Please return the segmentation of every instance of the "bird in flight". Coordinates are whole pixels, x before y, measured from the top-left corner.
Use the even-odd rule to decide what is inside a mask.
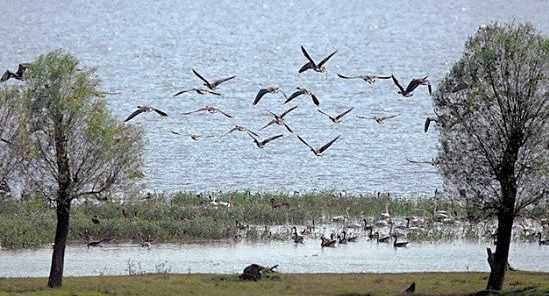
[[[197,110],[185,113],[182,114],[184,115],[188,115],[193,113],[202,112],[208,112],[212,114],[216,113],[220,113],[226,116],[227,117],[231,118],[232,116],[215,107],[209,106],[205,106],[205,107],[197,109]]]
[[[168,116],[168,114],[160,110],[150,106],[137,106],[137,110],[136,110],[125,119],[124,122],[126,122],[130,120],[140,114],[144,112],[155,112],[162,116]]]
[[[256,138],[250,133],[248,131],[248,135],[252,138],[254,142],[257,146],[259,148],[264,148],[267,143],[278,138],[282,137],[284,135],[282,134],[281,134],[274,136],[268,138],[262,141],[260,141]]]
[[[206,88],[190,88],[192,89],[183,90],[173,95],[173,97],[175,97],[188,92],[194,91],[198,94],[204,95],[205,94],[211,94],[219,96],[222,95],[219,93]]]
[[[376,81],[376,79],[389,79],[393,76],[382,76],[370,75],[350,76],[345,76],[338,73],[336,73],[340,78],[347,79],[361,79],[365,81],[366,83],[371,84],[375,83]]]
[[[357,118],[365,119],[369,119],[374,120],[378,123],[381,124],[383,124],[385,120],[393,118],[398,116],[401,114],[395,114],[395,115],[379,117],[378,116],[370,117],[366,117],[357,115]]]
[[[439,117],[437,116],[430,116],[426,118],[424,125],[424,132],[427,132],[429,128],[431,120],[438,123],[439,121]]]
[[[342,118],[347,114],[353,110],[355,108],[353,107],[334,117],[326,113],[319,109],[318,110],[320,113],[325,115],[328,116],[331,121],[335,123],[340,123]]]
[[[281,88],[274,86],[270,86],[259,90],[253,102],[253,105],[256,105],[261,99],[265,94],[269,93],[274,94],[280,92],[283,94],[286,99],[288,98]]]
[[[19,80],[23,80],[23,75],[26,70],[30,67],[30,63],[20,63],[16,72],[13,72],[7,69],[0,79],[0,83],[8,80],[12,78]]]
[[[274,116],[274,119],[272,120],[266,125],[259,130],[262,130],[269,126],[273,124],[284,125],[289,132],[292,133],[294,132],[290,129],[290,128],[284,121],[284,117],[289,113],[298,107],[296,106],[295,106],[282,113],[280,116],[269,111],[268,112]]]
[[[406,89],[405,89],[400,85],[398,81],[394,75],[390,75],[392,79],[395,84],[400,90],[398,93],[405,97],[409,97],[413,95],[412,92],[420,85],[426,85],[428,86],[428,90],[430,95],[432,94],[432,90],[431,85],[429,81],[426,76],[422,78],[416,78],[411,80]]]
[[[224,135],[226,135],[233,132],[238,131],[245,131],[250,133],[257,137],[259,137],[257,133],[254,132],[243,126],[237,125],[233,128]]]
[[[225,78],[223,78],[210,82],[197,72],[196,70],[192,69],[193,73],[200,79],[204,82],[203,85],[207,87],[210,90],[214,90],[222,83],[230,80],[236,77],[237,76],[232,76]]]
[[[307,70],[311,69],[319,73],[326,73],[326,69],[324,65],[338,50],[335,51],[321,61],[320,63],[316,64],[314,61],[303,46],[301,46],[301,49],[305,57],[307,58],[308,62],[300,68],[298,72],[301,73],[306,71]]]
[[[304,88],[298,87],[297,86],[297,91],[291,94],[283,104],[285,104],[289,102],[295,98],[301,95],[305,95],[310,96],[313,102],[316,106],[319,106],[319,102],[320,103],[317,97],[310,91]]]
[[[312,152],[317,156],[322,156],[325,150],[327,150],[334,142],[340,138],[340,135],[339,135],[335,138],[320,148],[318,149],[316,149],[311,146],[303,139],[298,135],[297,134],[298,139],[304,144],[308,147],[309,147]]]
[[[173,130],[171,130],[172,133],[177,135],[181,135],[188,136],[193,140],[197,141],[198,140],[201,138],[211,138],[215,136],[211,135],[202,135],[198,134],[188,133],[183,134],[177,131]]]

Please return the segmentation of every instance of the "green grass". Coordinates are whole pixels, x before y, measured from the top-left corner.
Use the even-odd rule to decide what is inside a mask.
[[[276,295],[354,295],[397,295],[406,289],[412,281],[417,282],[416,295],[466,295],[482,291],[485,287],[487,273],[414,273],[392,274],[281,274],[275,273],[256,282],[242,282],[234,275],[203,275],[199,274],[187,275],[160,274],[128,276],[111,276],[66,278],[61,289],[47,289],[45,278],[0,278],[0,295],[146,295],[259,295],[263,296]],[[507,274],[506,281],[502,295],[549,295],[549,273],[511,272]]]

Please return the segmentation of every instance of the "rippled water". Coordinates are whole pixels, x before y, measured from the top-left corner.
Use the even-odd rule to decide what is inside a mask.
[[[296,245],[291,242],[251,243],[217,243],[211,244],[159,245],[147,250],[137,245],[107,245],[95,248],[87,248],[83,246],[69,246],[66,253],[65,276],[106,275],[128,274],[128,265],[130,261],[134,271],[155,272],[168,270],[174,273],[239,273],[247,265],[253,263],[270,266],[279,264],[279,272],[298,273],[346,273],[363,272],[384,273],[436,271],[440,272],[467,271],[490,271],[486,259],[486,245],[466,242],[426,244],[410,243],[408,248],[396,249],[390,245],[378,244],[363,240],[331,248],[320,248],[320,240],[306,240],[304,245]],[[9,277],[44,277],[48,275],[51,258],[51,249],[15,251],[0,251],[0,276]],[[532,244],[512,244],[509,259],[511,266],[520,270],[537,271],[549,271],[549,248]]]
[[[151,104],[170,113],[168,119],[148,114],[132,121],[145,127],[149,143],[145,157],[147,186],[152,189],[202,191],[244,189],[271,191],[329,189],[355,191],[430,192],[442,182],[434,169],[428,166],[408,163],[406,159],[429,160],[436,154],[436,132],[422,133],[423,119],[433,111],[426,89],[417,89],[412,99],[402,99],[390,81],[380,81],[375,85],[336,78],[336,72],[347,74],[394,74],[404,81],[427,74],[435,86],[461,54],[464,42],[481,25],[493,21],[531,21],[543,32],[549,31],[546,13],[549,9],[548,1],[463,1],[459,2],[423,1],[413,4],[408,1],[316,1],[313,8],[308,1],[188,1],[184,4],[177,1],[2,1],[0,68],[15,68],[17,63],[29,61],[48,50],[62,48],[76,55],[85,65],[98,66],[98,74],[107,90],[122,93],[109,98],[109,104],[117,118],[123,120],[137,105]],[[195,142],[169,133],[173,129],[205,134],[222,134],[238,123],[257,130],[271,119],[266,111],[281,112],[293,105],[300,107],[287,117],[288,124],[314,146],[319,146],[338,135],[343,135],[322,159],[315,157],[295,137],[278,127],[265,130],[262,137],[282,132],[286,135],[263,150],[257,149],[246,134],[239,134]],[[321,99],[321,108],[330,113],[340,112],[349,107],[356,107],[350,116],[337,126],[314,110],[310,101],[298,99],[293,104],[281,106],[281,96],[266,96],[256,108],[250,105],[259,87],[276,84],[289,91],[297,86],[309,87]],[[172,100],[171,95],[179,90],[201,84],[190,71],[194,67],[207,77],[216,78],[235,74],[237,78],[221,87],[222,97],[185,95]],[[328,79],[315,73],[297,74],[297,69],[306,62],[299,49],[302,43],[314,58],[319,59],[336,49],[340,50],[328,63]],[[234,119],[208,115],[184,116],[180,114],[207,105],[216,105],[232,115]],[[383,125],[358,119],[354,115],[383,115],[402,114]]]

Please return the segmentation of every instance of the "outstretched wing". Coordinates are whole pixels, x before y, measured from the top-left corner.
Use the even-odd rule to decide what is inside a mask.
[[[427,117],[424,124],[424,132],[427,132],[429,128],[430,124],[431,121],[429,117]]]
[[[168,116],[168,114],[158,109],[154,108],[152,109],[157,113],[162,116]]]
[[[208,109],[204,107],[190,112],[182,113],[183,115],[187,115],[203,111],[207,111]]]
[[[218,85],[222,83],[230,80],[235,78],[237,76],[230,76],[230,77],[219,79],[212,82],[211,84],[213,87],[214,88],[218,86]]]
[[[271,121],[260,129],[261,130],[262,130],[275,123],[277,122],[275,120],[271,120]]]
[[[130,120],[143,112],[144,112],[144,110],[140,108],[138,109],[128,116],[124,121],[125,122],[126,122]]]
[[[271,141],[281,137],[284,135],[282,134],[278,134],[280,135],[276,135],[268,138],[262,141],[264,145]]]
[[[295,98],[305,93],[305,91],[306,90],[303,89],[299,90],[291,94],[290,97],[288,97],[284,103],[285,104],[289,102]]]
[[[316,64],[312,58],[310,56],[304,47],[301,44],[301,49],[304,55],[308,60],[311,66],[314,67],[316,66]],[[300,72],[302,72],[301,69]]]
[[[324,66],[322,65],[324,64],[334,55],[339,51],[337,50],[335,51],[321,61],[318,65],[320,67]]]
[[[330,118],[331,118],[331,115],[328,114],[319,109],[317,109],[321,114],[325,115]]]
[[[283,113],[282,113],[280,117],[282,118],[292,111],[298,107],[296,106],[293,107],[289,109]]]
[[[283,123],[283,124],[290,133],[293,133],[292,129],[284,122]]]
[[[30,67],[30,63],[21,63],[18,65],[18,69],[16,73],[18,76],[23,77],[24,72]]]
[[[354,109],[354,108],[355,107],[351,108],[338,115],[336,118],[338,120],[340,119],[350,112]]]
[[[228,114],[217,108],[214,108],[214,109],[227,117],[232,118],[232,116]]]
[[[0,82],[2,82],[6,81],[11,78],[11,72],[10,70],[6,70],[0,79]]]
[[[172,96],[175,97],[187,92],[194,90],[192,89],[187,89],[189,90],[184,90],[177,93]]]
[[[393,77],[391,76],[373,76],[373,78],[378,79],[389,79]]]
[[[214,86],[207,81],[204,77],[199,74],[196,70],[192,69],[193,73],[200,79],[201,79],[208,88],[211,89],[215,88]]]
[[[376,117],[367,117],[358,115],[355,117],[362,119],[376,119]]]
[[[313,103],[317,106],[319,106],[320,103],[318,99],[315,95],[311,93],[311,97],[313,101]]]
[[[324,152],[327,149],[337,140],[339,139],[340,135],[338,135],[338,136],[323,146],[319,149],[320,153]]]
[[[408,85],[405,91],[406,93],[410,93],[416,89],[421,83],[420,82],[418,79],[412,79]]]
[[[396,115],[386,116],[381,118],[381,120],[385,120],[393,118],[398,116],[401,114],[394,114]]]
[[[305,64],[298,70],[298,73],[301,73],[309,69],[312,69],[314,67],[312,63],[311,65],[311,62],[309,62]]]
[[[252,104],[255,105],[259,102],[262,97],[269,92],[267,89],[260,89],[255,98]]]
[[[207,90],[207,92],[218,96],[221,96],[221,93],[216,92],[211,90]]]
[[[345,76],[338,73],[336,73],[338,77],[345,79],[354,79],[358,78],[362,79],[362,76]]]
[[[404,93],[405,92],[404,88],[400,85],[398,81],[394,75],[391,75],[391,77],[396,86],[400,89],[401,93]]]
[[[430,83],[428,83],[428,90],[430,95],[432,95],[432,88]]]
[[[249,132],[246,133],[253,139],[253,140],[256,144],[257,146],[259,143],[259,141]]]
[[[312,150],[314,151],[315,149],[311,146],[303,139],[298,135],[297,134],[298,139],[304,144]]]

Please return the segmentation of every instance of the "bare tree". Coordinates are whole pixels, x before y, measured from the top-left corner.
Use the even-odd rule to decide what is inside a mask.
[[[59,287],[62,283],[65,247],[69,228],[69,217],[71,202],[75,199],[92,197],[102,200],[132,184],[131,176],[138,172],[142,163],[142,131],[117,121],[112,117],[106,107],[106,102],[98,88],[99,82],[94,75],[94,70],[79,66],[77,60],[69,54],[57,50],[38,57],[25,74],[23,102],[24,110],[21,119],[23,127],[18,136],[17,145],[23,147],[24,159],[22,171],[30,184],[50,199],[56,205],[57,223],[48,287]]]
[[[437,164],[447,183],[458,189],[459,196],[468,203],[475,205],[489,214],[497,217],[498,224],[496,252],[489,259],[491,271],[487,286],[488,290],[501,290],[504,280],[509,251],[513,221],[516,216],[529,205],[535,204],[546,198],[548,157],[547,150],[548,128],[547,128],[549,96],[548,90],[549,42],[529,24],[521,25],[493,25],[482,28],[466,42],[464,55],[454,66],[451,71],[442,81],[434,97],[435,111],[438,115],[438,124],[440,145]]]

